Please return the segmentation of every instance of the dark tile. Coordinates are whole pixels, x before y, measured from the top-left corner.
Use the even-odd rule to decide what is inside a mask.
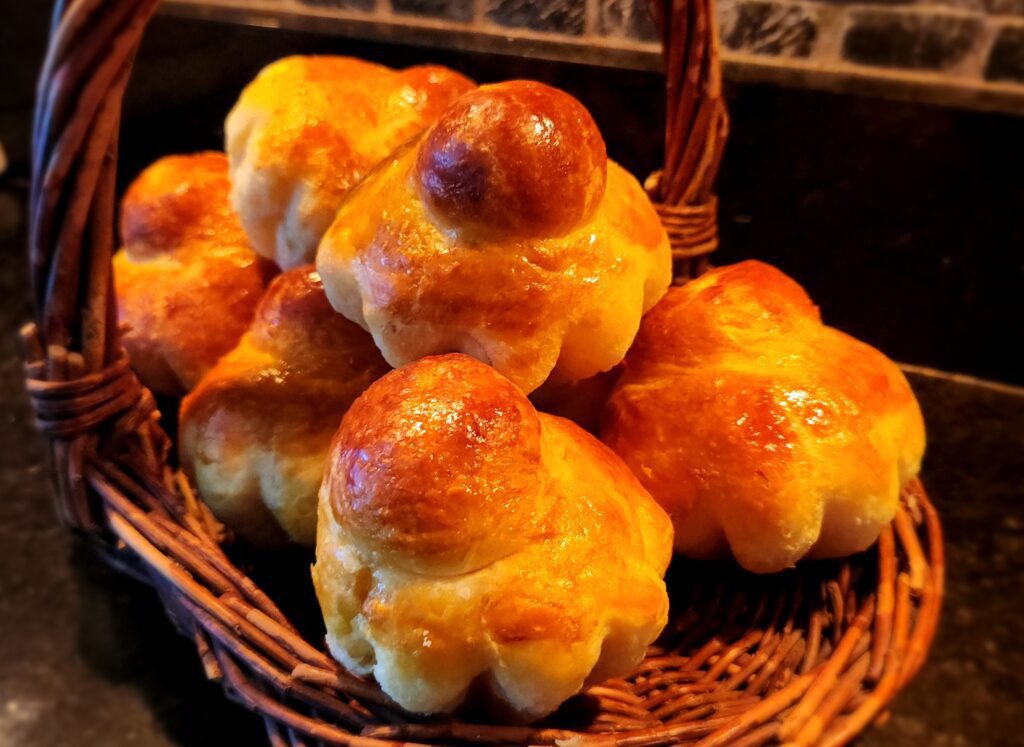
[[[994,41],[984,73],[986,80],[1004,80],[1024,82],[1024,28],[1003,28],[999,33]]]
[[[816,20],[806,6],[768,2],[737,2],[722,5],[722,18],[721,37],[726,47],[732,50],[783,57],[795,57],[804,58],[809,56],[817,35]]]
[[[981,20],[977,18],[916,13],[860,11],[852,13],[852,22],[843,42],[843,56],[848,61],[871,66],[934,70],[948,69],[962,60],[972,46],[981,28]]]
[[[985,10],[991,14],[1002,15],[1024,16],[1024,0],[984,0],[985,4]]]
[[[954,8],[962,10],[978,12],[985,12],[990,5],[994,2],[998,2],[1000,0],[937,0],[936,5]]]
[[[303,4],[327,8],[335,8],[343,10],[354,10],[368,12],[372,11],[376,9],[377,0],[299,0]]]
[[[963,10],[972,11],[993,15],[1001,15],[1020,16],[1024,15],[1024,0],[929,0],[940,6],[952,7]],[[916,0],[924,5],[925,0]],[[873,5],[877,0],[872,0]]]
[[[892,6],[911,5],[915,4],[919,0],[871,0],[867,4],[873,6]],[[863,0],[824,0],[824,4],[835,5],[864,5]],[[957,0],[951,0],[954,2]]]
[[[653,41],[658,40],[657,31],[646,2],[642,0],[600,0],[600,31],[604,35],[625,37],[643,41]]]
[[[576,35],[582,35],[584,28],[584,12],[585,0],[548,0],[544,3],[533,0],[487,0],[487,17],[492,21],[503,26],[526,28],[537,31]]]
[[[473,16],[473,0],[391,0],[391,5],[395,12],[404,13],[462,21],[470,21]]]

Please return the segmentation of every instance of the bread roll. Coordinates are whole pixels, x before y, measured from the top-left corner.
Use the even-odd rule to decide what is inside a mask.
[[[394,154],[349,195],[319,247],[317,264],[333,307],[371,332],[388,362],[396,367],[427,355],[458,351],[490,364],[528,393],[553,374],[556,380],[578,380],[609,369],[622,359],[636,332],[641,314],[658,300],[670,282],[671,264],[668,240],[647,197],[635,179],[606,157],[604,142],[588,112],[570,95],[537,82],[515,81],[480,88],[457,100],[425,134]]]
[[[273,544],[285,538],[311,546],[315,540],[317,495],[329,442],[349,404],[374,380],[389,370],[367,333],[330,309],[318,276],[309,266],[284,273],[272,282],[249,329],[236,348],[226,355],[182,403],[179,442],[182,464],[215,514],[236,532],[258,544]]]
[[[250,321],[264,289],[275,269],[254,254],[230,205],[226,157],[219,153],[206,153],[166,157],[151,165],[131,184],[122,201],[121,228],[123,248],[114,255],[113,266],[119,320],[128,328],[122,339],[141,382],[157,394],[177,396],[189,391],[220,357],[235,345]]]
[[[515,384],[466,355],[429,357],[391,373],[372,385],[350,408],[334,438],[320,494],[317,557],[312,576],[326,622],[330,651],[353,672],[374,675],[386,693],[407,709],[426,713],[452,710],[462,702],[472,684],[520,718],[536,718],[551,711],[586,684],[628,673],[666,623],[668,602],[662,577],[671,555],[671,527],[667,517],[613,452],[568,421],[536,412]]]
[[[475,86],[469,79],[440,66],[421,66],[399,71],[353,58],[292,56],[268,65],[247,87],[226,119],[226,148],[230,156],[234,203],[256,251],[288,269],[313,261],[319,239],[330,224],[343,195],[392,150],[431,123],[452,100]]]
[[[691,557],[714,558],[731,552],[744,568],[761,573],[783,570],[804,557],[840,557],[866,549],[895,514],[901,486],[918,472],[924,448],[924,428],[918,404],[898,366],[876,350],[822,323],[817,309],[799,285],[769,265],[750,261],[712,271],[669,293],[646,317],[604,414],[602,437],[623,459],[673,518],[676,550]]]

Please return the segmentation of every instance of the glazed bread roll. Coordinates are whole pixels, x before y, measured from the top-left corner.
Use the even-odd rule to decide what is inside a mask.
[[[156,393],[175,396],[188,392],[222,355],[234,346],[247,327],[274,268],[253,252],[230,204],[226,157],[222,154],[209,152],[163,158],[146,169],[130,186],[122,201],[121,228],[123,248],[114,255],[113,265],[119,321],[128,327],[122,339],[142,383]]]
[[[325,619],[330,652],[354,672],[374,675],[384,691],[407,709],[427,713],[453,710],[474,684],[474,695],[488,696],[521,719],[547,714],[585,685],[630,672],[666,623],[668,602],[662,576],[670,559],[672,530],[669,520],[620,460],[598,441],[564,419],[537,413],[518,388],[492,369],[462,354],[423,359],[378,380],[351,406],[333,440],[320,494],[317,557],[312,576]]]
[[[876,350],[822,323],[817,309],[800,286],[777,269],[750,261],[714,270],[668,294],[645,319],[603,417],[602,437],[626,462],[675,522],[675,550],[696,558],[713,558],[731,551],[743,568],[762,573],[785,569],[803,557],[840,557],[866,549],[895,514],[901,486],[918,472],[924,448],[924,428],[918,404],[898,366]]]
[[[475,86],[469,79],[440,66],[420,66],[398,71],[353,58],[292,56],[268,65],[247,87],[226,119],[226,148],[230,156],[234,203],[256,251],[288,269],[313,261],[318,242],[330,224],[343,195],[392,150],[433,122],[450,102]]]
[[[463,352],[491,365],[529,393],[553,373],[556,380],[578,380],[609,369],[622,359],[637,330],[641,314],[661,298],[671,279],[669,243],[651,204],[637,181],[606,157],[603,139],[586,109],[568,94],[535,82],[516,81],[479,88],[456,101],[425,134],[390,157],[345,200],[318,251],[317,264],[333,307],[371,332],[387,360],[396,367],[430,354]]]
[[[271,283],[250,327],[236,348],[222,358],[181,405],[179,442],[182,465],[214,513],[239,534],[260,545],[274,544],[285,538],[311,546],[315,540],[317,496],[328,446],[344,411],[369,384],[389,369],[367,333],[333,311],[327,302],[318,275],[309,266],[284,273]]]

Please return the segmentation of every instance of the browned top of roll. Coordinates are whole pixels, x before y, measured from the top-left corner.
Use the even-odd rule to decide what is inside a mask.
[[[121,221],[123,248],[113,259],[119,319],[128,329],[123,342],[144,385],[161,394],[178,395],[188,392],[222,355],[235,345],[248,324],[265,287],[276,268],[255,254],[230,203],[227,159],[223,153],[207,152],[164,157],[145,169],[130,186],[122,201]]]
[[[607,160],[604,141],[589,112],[573,97],[553,87],[530,81],[513,81],[494,86],[485,86],[458,99],[435,124],[419,151],[417,171],[423,196],[437,216],[451,224],[519,235],[549,235],[564,232],[588,216],[605,191]]]
[[[379,386],[372,387],[353,403],[334,439],[328,471],[347,488],[331,492],[332,508],[354,535],[393,555],[404,565],[449,568],[454,572],[466,572],[502,557],[528,541],[535,514],[539,513],[540,422],[530,403],[513,383],[495,374],[491,368],[465,355],[446,356],[447,366],[433,365],[437,358],[427,358],[391,373]]]
[[[248,248],[248,243],[239,221],[230,205],[227,157],[220,152],[202,152],[190,155],[173,155],[162,158],[143,171],[130,186],[122,199],[121,220],[121,236],[126,249],[132,258],[140,258],[164,251],[177,251],[190,240],[218,240]]]

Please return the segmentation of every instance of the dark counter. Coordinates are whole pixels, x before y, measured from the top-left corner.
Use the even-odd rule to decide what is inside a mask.
[[[36,747],[92,745],[144,747],[263,744],[262,727],[254,717],[224,700],[219,687],[205,680],[192,645],[175,634],[151,591],[107,569],[83,540],[58,527],[52,509],[47,449],[33,429],[21,379],[21,365],[14,332],[29,314],[20,233],[11,229],[21,208],[8,192],[0,194],[0,250],[5,258],[0,269],[0,545],[0,744]],[[923,477],[944,519],[948,560],[947,596],[940,630],[928,665],[897,701],[890,721],[861,738],[861,745],[1024,745],[1024,646],[1024,502],[1021,490],[1023,472],[1024,394],[1020,390],[956,381],[945,375],[912,374],[911,380],[922,404],[929,427],[929,446]]]

